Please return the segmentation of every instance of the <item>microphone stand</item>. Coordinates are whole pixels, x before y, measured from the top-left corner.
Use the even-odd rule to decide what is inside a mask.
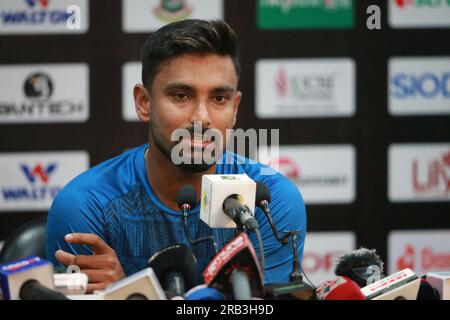
[[[186,237],[188,241],[191,245],[195,245],[199,243],[207,241],[211,241],[214,251],[214,256],[217,254],[218,250],[217,244],[215,241],[213,236],[208,236],[194,240],[191,236],[188,227],[188,211],[190,210],[190,206],[188,205],[184,205],[182,206],[183,214],[183,226]]]

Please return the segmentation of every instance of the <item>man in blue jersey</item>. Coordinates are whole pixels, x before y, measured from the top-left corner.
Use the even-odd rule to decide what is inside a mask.
[[[280,174],[265,175],[261,173],[264,166],[227,151],[223,147],[212,152],[219,161],[184,162],[176,164],[172,158],[172,152],[178,143],[187,144],[196,156],[211,145],[212,140],[204,135],[204,130],[212,129],[226,137],[226,130],[234,127],[241,96],[238,86],[240,68],[237,44],[233,30],[224,21],[185,20],[164,26],[149,37],[142,50],[142,83],[134,87],[135,106],[140,120],[149,124],[148,143],[125,152],[90,169],[73,180],[58,194],[49,212],[47,232],[47,257],[57,266],[77,265],[89,278],[88,292],[104,289],[107,285],[146,267],[147,261],[154,253],[170,245],[181,243],[189,245],[197,258],[199,274],[206,267],[214,252],[211,244],[207,242],[190,246],[183,230],[182,215],[176,203],[177,191],[185,184],[193,185],[199,196],[202,174],[232,174],[245,173],[255,181],[264,181],[272,195],[271,209],[277,230],[300,230],[298,253],[301,260],[306,232],[306,216],[304,203],[297,187]],[[280,244],[275,238],[264,213],[257,208],[255,216],[260,225],[265,255],[265,283],[288,282],[292,267],[292,246]],[[235,233],[233,229],[211,228],[199,219],[199,204],[189,215],[189,228],[193,239],[213,235],[220,248],[232,239]],[[189,141],[172,141],[171,134],[178,129],[184,129],[193,134]],[[254,234],[250,234],[255,250],[259,253]],[[198,124],[203,128],[200,134],[193,129]]]

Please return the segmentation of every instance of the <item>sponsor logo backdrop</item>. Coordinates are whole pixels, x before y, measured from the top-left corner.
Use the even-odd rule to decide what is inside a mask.
[[[311,269],[317,283],[330,276],[330,267],[335,253],[363,246],[376,249],[388,264],[388,236],[392,230],[412,230],[404,236],[411,240],[414,254],[446,261],[446,249],[436,244],[448,242],[446,234],[436,233],[433,244],[413,242],[421,237],[414,230],[429,232],[437,228],[450,231],[449,166],[450,120],[449,105],[450,79],[450,25],[448,1],[390,0],[375,2],[381,9],[382,29],[371,31],[366,28],[366,9],[374,1],[328,0],[306,1],[248,0],[130,0],[124,1],[90,0],[1,0],[0,5],[0,147],[1,158],[0,173],[0,241],[4,241],[18,225],[46,214],[53,197],[70,179],[86,169],[146,141],[149,125],[140,123],[135,115],[132,88],[140,79],[140,50],[148,35],[167,22],[188,18],[210,18],[224,17],[237,33],[241,50],[242,75],[239,86],[243,93],[237,124],[237,128],[280,129],[280,170],[300,188],[307,204],[309,236],[306,245],[305,268]],[[69,3],[80,7],[81,27],[74,30],[67,28]],[[318,241],[315,232],[352,232],[342,242],[328,234]],[[409,243],[405,240],[397,256],[404,255]]]

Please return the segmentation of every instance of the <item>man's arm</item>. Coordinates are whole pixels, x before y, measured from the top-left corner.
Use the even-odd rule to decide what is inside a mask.
[[[81,197],[75,192],[71,192],[66,190],[62,190],[53,203],[49,213],[47,228],[46,247],[46,251],[47,259],[53,262],[55,266],[66,266],[75,265],[79,267],[81,272],[86,273],[89,279],[88,292],[104,289],[108,284],[113,283],[125,277],[123,270],[115,251],[106,244],[101,219],[101,207],[90,199],[88,195]]]

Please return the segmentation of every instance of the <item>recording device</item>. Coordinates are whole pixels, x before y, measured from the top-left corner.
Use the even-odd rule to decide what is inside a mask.
[[[53,266],[50,262],[35,256],[26,258],[7,263],[0,266],[0,280],[1,290],[0,299],[7,300],[69,300],[61,293],[54,291],[53,276]]]
[[[317,300],[366,300],[365,296],[362,292],[359,286],[353,281],[347,277],[343,276],[339,276],[334,279],[325,282],[318,287],[316,291],[317,295]]]
[[[179,189],[177,197],[177,203],[179,207],[183,213],[183,228],[187,239],[190,244],[193,245],[207,241],[209,241],[212,243],[214,251],[214,255],[218,252],[217,244],[213,236],[204,237],[199,239],[193,240],[190,234],[188,226],[188,216],[190,211],[196,204],[197,199],[196,192],[195,188],[191,185],[184,185]]]
[[[103,294],[103,299],[106,300],[165,300],[167,299],[155,273],[152,268],[146,268],[107,287]]]
[[[170,246],[154,254],[148,261],[148,266],[153,269],[163,288],[168,298],[170,299],[176,296],[184,296],[185,292],[193,287],[196,283],[196,272],[197,264],[196,257],[189,248],[182,244],[175,244],[177,245]]]
[[[210,175],[203,175],[202,182],[200,217],[206,224],[212,228],[241,228],[243,226],[252,229],[257,226],[257,222],[253,218],[253,214],[255,207],[256,183],[245,174],[214,174]]]
[[[335,265],[335,274],[338,276],[345,276],[357,283],[361,288],[371,284],[367,282],[373,282],[385,277],[383,273],[384,267],[383,269],[384,264],[377,254],[375,249],[370,250],[366,248],[362,248],[339,256],[336,264]]]
[[[53,279],[55,290],[65,295],[82,295],[86,292],[88,284],[88,278],[86,274],[82,273],[59,273],[57,274],[53,274]]]
[[[378,281],[365,287],[361,288],[362,293],[370,300],[416,300],[418,293],[421,281],[413,271],[407,268],[400,271]]]
[[[233,295],[236,300],[250,300],[252,296],[257,297],[264,297],[263,279],[261,270],[257,260],[256,254],[249,238],[246,233],[241,233],[224,246],[208,265],[203,273],[203,277],[206,284],[210,287],[215,288],[227,295]]]
[[[426,277],[429,284],[438,291],[440,296],[441,300],[450,300],[450,272],[448,271],[446,272],[431,272],[427,273],[427,277]]]

